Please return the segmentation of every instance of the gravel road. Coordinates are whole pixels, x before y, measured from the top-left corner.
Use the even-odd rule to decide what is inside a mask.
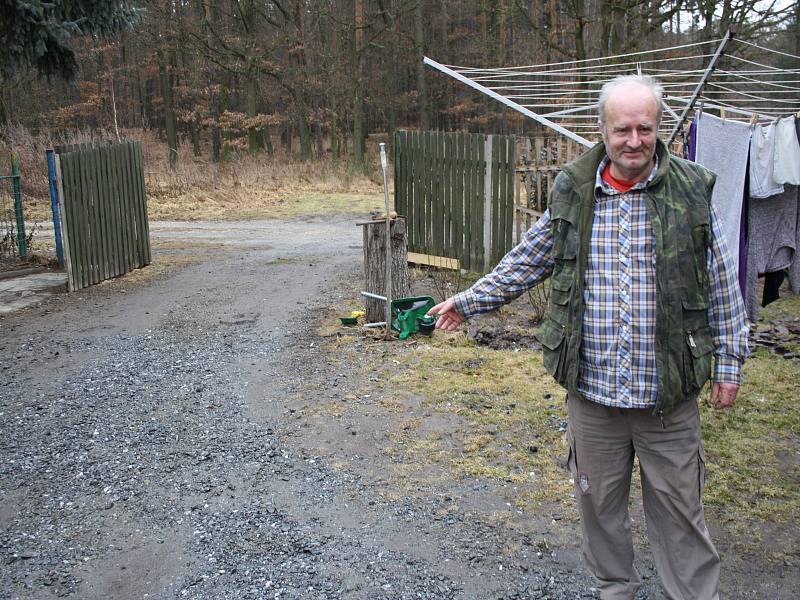
[[[468,480],[406,496],[381,495],[381,455],[368,450],[383,428],[380,422],[352,423],[339,429],[297,418],[297,405],[346,395],[352,391],[339,363],[320,351],[315,323],[321,310],[345,294],[338,282],[361,269],[361,239],[352,217],[222,224],[156,223],[151,232],[162,255],[194,253],[193,261],[149,279],[125,278],[54,299],[0,320],[0,598],[163,599],[353,598],[358,599],[571,599],[596,597],[579,561],[579,536],[574,522],[560,526],[549,513],[536,522],[520,518],[496,491],[503,483]],[[537,533],[556,535],[551,528],[560,528],[561,543],[550,548]],[[651,582],[639,598],[662,598]],[[642,564],[644,575],[654,582],[652,565]]]

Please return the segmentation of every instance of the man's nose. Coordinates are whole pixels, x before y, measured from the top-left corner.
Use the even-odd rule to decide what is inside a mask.
[[[641,140],[638,133],[638,132],[634,131],[630,134],[628,142],[630,147],[634,148],[638,148],[641,144]]]

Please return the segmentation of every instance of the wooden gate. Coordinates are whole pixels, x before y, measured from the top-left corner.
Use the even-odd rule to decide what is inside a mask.
[[[515,138],[508,136],[435,132],[397,131],[394,137],[395,203],[398,213],[407,217],[409,251],[457,260],[462,270],[487,271],[511,248],[514,216]]]
[[[56,173],[64,251],[70,292],[120,275],[151,263],[151,257],[141,148],[137,142],[126,141],[118,143],[102,143],[91,145],[56,147]]]

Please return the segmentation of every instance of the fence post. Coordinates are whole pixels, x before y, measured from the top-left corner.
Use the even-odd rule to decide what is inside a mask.
[[[61,156],[58,154],[54,156],[55,176],[56,187],[60,205],[64,210],[59,211],[61,232],[66,232],[63,238],[64,245],[63,246],[65,263],[68,279],[68,288],[70,292],[77,290],[75,268],[70,253],[70,247],[69,240],[70,238],[65,196],[63,184],[63,178],[61,164]]]
[[[27,253],[26,244],[26,239],[20,179],[19,158],[14,154],[12,154],[12,182],[17,230],[17,239],[19,255],[22,259],[26,258]]]
[[[57,258],[60,266],[64,268],[64,255],[63,251],[59,199],[56,180],[55,151],[49,148],[46,152],[49,186],[55,242]]]
[[[484,138],[484,161],[485,169],[483,215],[483,267],[484,271],[488,270],[491,266],[492,242],[492,169],[493,135],[486,135]]]

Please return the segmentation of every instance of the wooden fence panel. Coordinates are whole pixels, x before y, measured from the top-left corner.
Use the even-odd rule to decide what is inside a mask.
[[[510,249],[513,236],[516,143],[514,137],[463,133],[397,131],[394,138],[395,154],[395,199],[397,210],[407,218],[409,249],[414,252],[457,259],[463,269],[487,270]]]
[[[66,253],[70,290],[76,290],[125,273],[149,264],[151,259],[141,148],[137,142],[103,143],[56,148],[61,179],[60,197]]]

